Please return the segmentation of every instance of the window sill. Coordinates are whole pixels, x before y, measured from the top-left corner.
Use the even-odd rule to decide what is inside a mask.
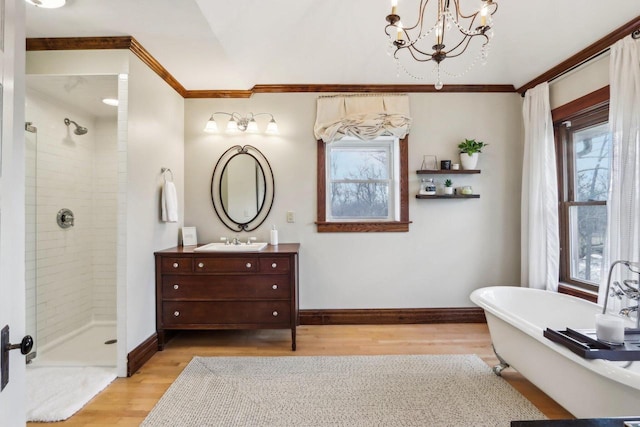
[[[565,294],[584,299],[591,302],[596,303],[598,298],[598,293],[566,284],[561,282],[558,287],[558,293]]]
[[[321,222],[316,222],[318,232],[408,232],[411,221],[400,221],[378,222]]]

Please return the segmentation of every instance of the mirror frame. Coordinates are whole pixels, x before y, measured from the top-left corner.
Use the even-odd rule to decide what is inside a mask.
[[[273,205],[275,188],[273,172],[269,163],[265,156],[256,148],[250,145],[235,145],[224,152],[217,162],[213,172],[211,183],[210,191],[213,207],[218,217],[226,227],[233,231],[252,231],[259,227],[267,218]],[[257,213],[249,222],[238,222],[229,217],[222,202],[221,191],[222,176],[229,162],[236,156],[241,154],[245,154],[253,157],[264,173],[265,184],[264,201]]]

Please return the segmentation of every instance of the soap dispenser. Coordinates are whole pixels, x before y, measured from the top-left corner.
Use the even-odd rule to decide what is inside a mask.
[[[276,225],[272,225],[272,229],[270,231],[270,244],[274,246],[277,245],[278,245],[278,232],[275,226]]]

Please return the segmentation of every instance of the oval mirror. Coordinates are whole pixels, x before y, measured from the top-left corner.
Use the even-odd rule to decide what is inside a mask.
[[[273,202],[274,188],[274,181],[271,168],[267,160],[261,152],[254,147],[247,145],[242,147],[237,145],[226,151],[218,161],[213,173],[211,185],[211,194],[214,210],[226,227],[234,231],[252,231],[264,222],[270,211]]]

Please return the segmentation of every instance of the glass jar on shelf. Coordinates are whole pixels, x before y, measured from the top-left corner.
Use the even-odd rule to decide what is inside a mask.
[[[435,184],[433,179],[429,178],[429,179],[422,178],[421,185],[420,194],[425,195],[435,195],[436,193],[436,184]]]

